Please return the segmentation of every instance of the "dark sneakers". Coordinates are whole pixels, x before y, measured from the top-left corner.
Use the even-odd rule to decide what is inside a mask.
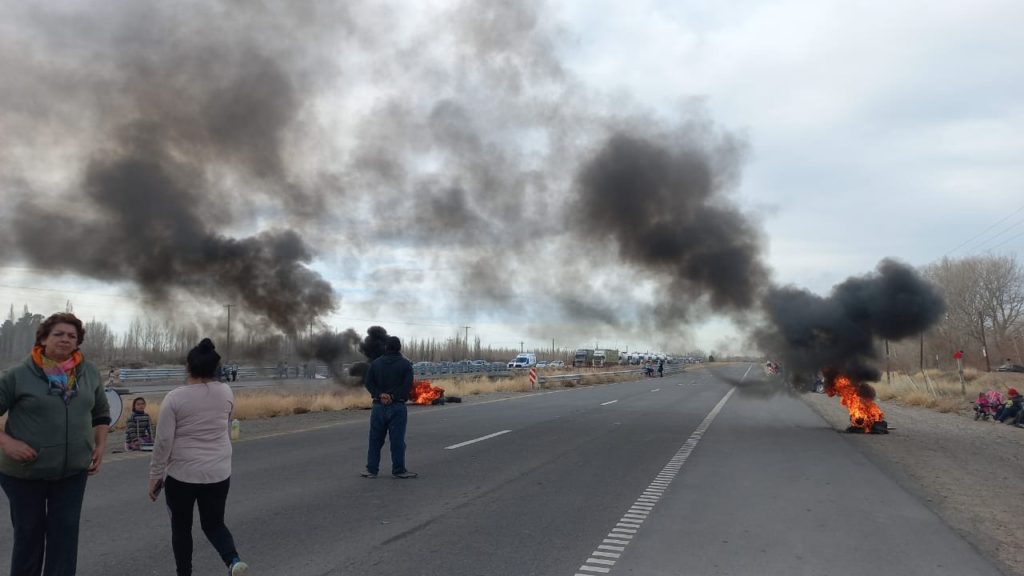
[[[367,469],[360,473],[363,478],[377,478],[378,474]]]
[[[406,471],[392,474],[394,478],[405,479],[415,478],[419,476],[417,473],[406,470]]]

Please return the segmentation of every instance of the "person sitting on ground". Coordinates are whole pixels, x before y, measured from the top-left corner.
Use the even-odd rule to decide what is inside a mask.
[[[975,402],[974,410],[976,414],[975,419],[983,418],[987,419],[989,412],[990,406],[985,392],[979,392],[977,399]]]
[[[1017,415],[1021,412],[1024,402],[1024,398],[1019,394],[1015,388],[1009,388],[1008,393],[1009,402],[999,409],[994,418],[999,422],[1003,422],[1012,423]]]
[[[146,401],[143,397],[138,397],[133,400],[132,407],[132,412],[126,422],[125,449],[129,451],[152,450],[153,442],[151,428],[151,420],[149,416],[146,412]]]

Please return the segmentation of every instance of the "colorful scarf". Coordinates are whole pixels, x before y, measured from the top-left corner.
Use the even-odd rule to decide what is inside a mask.
[[[76,367],[83,361],[83,356],[80,351],[75,351],[66,361],[58,362],[43,355],[44,348],[40,346],[35,346],[32,351],[33,362],[42,369],[47,378],[49,385],[49,394],[62,396],[65,405],[69,404],[71,398],[77,395]]]

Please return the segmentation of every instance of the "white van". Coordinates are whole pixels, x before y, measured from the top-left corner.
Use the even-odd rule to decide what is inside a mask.
[[[526,368],[534,366],[537,364],[536,355],[532,353],[523,353],[518,355],[506,365],[509,369],[520,368]]]

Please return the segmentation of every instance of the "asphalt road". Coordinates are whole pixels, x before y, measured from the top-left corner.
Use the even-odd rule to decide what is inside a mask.
[[[367,412],[339,413],[336,424],[237,443],[227,521],[254,575],[308,576],[319,575],[457,576],[690,575],[996,575],[1000,573],[932,512],[864,456],[857,445],[887,439],[837,433],[796,397],[765,394],[756,385],[759,368],[742,365],[602,386],[574,388],[472,404],[410,408],[408,464],[422,476],[413,480],[359,478],[365,458]],[[167,514],[162,502],[152,505],[146,496],[146,458],[112,459],[90,483],[84,505],[79,574],[174,574]],[[224,573],[199,529],[196,519],[196,575]],[[0,526],[0,563],[10,555],[10,527]],[[7,516],[7,499],[0,499],[0,516]]]

